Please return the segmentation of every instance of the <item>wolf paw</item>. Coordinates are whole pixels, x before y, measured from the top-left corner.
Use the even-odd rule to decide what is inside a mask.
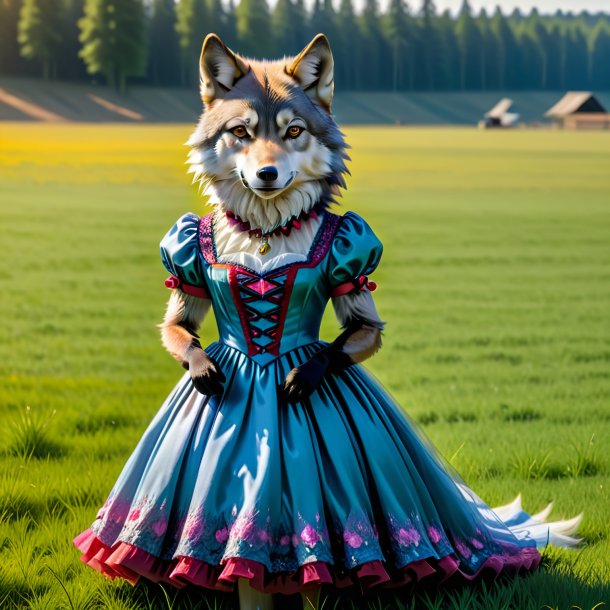
[[[218,366],[210,356],[202,348],[190,348],[187,358],[188,368],[194,387],[201,393],[209,396],[217,394],[222,394],[224,388],[222,384],[227,380]]]

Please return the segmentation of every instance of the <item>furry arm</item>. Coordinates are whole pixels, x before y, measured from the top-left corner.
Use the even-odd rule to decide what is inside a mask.
[[[286,400],[291,403],[299,402],[311,394],[318,386],[327,372],[338,373],[357,362],[361,362],[375,353],[381,346],[381,331],[384,325],[378,315],[370,292],[366,290],[358,293],[344,295],[333,299],[333,304],[337,317],[344,328],[343,332],[330,344],[319,351],[303,364],[291,370],[287,376],[281,389]]]
[[[160,325],[162,342],[170,354],[188,370],[195,387],[199,392],[209,395],[222,393],[222,384],[226,379],[216,364],[201,347],[197,332],[211,305],[211,300],[195,297],[187,294],[178,289],[174,289],[171,294],[163,321]]]

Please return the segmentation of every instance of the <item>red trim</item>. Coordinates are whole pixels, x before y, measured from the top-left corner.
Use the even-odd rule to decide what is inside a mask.
[[[182,282],[178,276],[170,275],[164,282],[165,286],[170,289],[178,289],[187,294],[196,297],[206,299],[210,299],[210,297],[206,290],[202,287],[192,285]]]
[[[272,342],[264,346],[264,352],[278,356],[285,321],[296,274],[299,269],[313,267],[320,263],[328,251],[340,222],[343,217],[325,211],[325,217],[309,253],[308,260],[298,263],[293,263],[264,274],[258,274],[240,265],[232,263],[217,263],[212,224],[212,213],[200,218],[199,231],[199,246],[205,260],[209,264],[215,267],[227,269],[227,276],[235,306],[238,312],[249,355],[254,356],[263,351],[261,347],[253,341],[253,333],[248,322],[248,315],[241,295],[238,275],[250,276],[254,278],[266,279],[270,281],[286,276],[283,286],[282,296],[278,300],[277,295],[269,296],[269,300],[279,305],[278,319],[275,331]]]
[[[248,352],[251,356],[258,353],[258,349],[256,345],[252,340],[247,318],[247,313],[244,307],[241,297],[239,283],[237,279],[237,267],[230,264],[215,264],[216,267],[225,268],[227,269],[227,276],[233,299],[234,304],[238,312],[243,332],[248,348]]]
[[[361,292],[367,289],[371,292],[376,291],[377,285],[374,281],[370,281],[366,275],[361,275],[355,279],[338,285],[331,292],[331,297],[339,297],[354,292]]]
[[[189,584],[230,592],[238,578],[247,578],[254,589],[270,593],[292,594],[325,583],[341,588],[359,584],[364,591],[374,587],[393,588],[423,580],[437,583],[450,579],[471,581],[485,574],[497,576],[501,573],[514,575],[520,572],[534,571],[538,567],[541,558],[539,552],[533,547],[519,549],[515,547],[514,554],[493,555],[486,559],[474,574],[462,572],[458,558],[450,554],[437,560],[430,558],[414,561],[400,568],[392,568],[388,563],[378,560],[367,562],[348,571],[338,571],[334,565],[321,561],[317,561],[301,565],[298,570],[291,572],[271,572],[261,563],[240,557],[226,558],[221,565],[213,565],[192,557],[178,556],[171,560],[163,560],[135,546],[122,542],[109,546],[103,543],[89,528],[73,539],[73,543],[82,553],[81,560],[95,570],[112,579],[120,577],[134,585],[142,578],[157,582],[163,582],[179,588]]]

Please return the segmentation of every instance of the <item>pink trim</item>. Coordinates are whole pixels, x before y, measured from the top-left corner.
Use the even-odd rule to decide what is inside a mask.
[[[210,297],[206,290],[202,287],[192,285],[182,282],[179,277],[174,275],[170,275],[164,282],[165,286],[170,289],[179,289],[183,292],[189,295],[200,298],[209,299]]]
[[[387,564],[379,560],[367,562],[347,572],[337,573],[333,565],[320,561],[305,564],[293,572],[270,573],[262,563],[240,557],[228,558],[219,567],[191,557],[179,556],[170,561],[161,559],[135,546],[120,541],[111,547],[103,543],[89,528],[73,540],[73,544],[83,553],[81,560],[94,569],[112,579],[120,577],[135,585],[140,578],[166,583],[179,588],[189,584],[230,592],[238,578],[246,578],[255,589],[266,592],[292,594],[323,583],[331,584],[338,588],[359,584],[365,590],[375,587],[391,588],[426,579],[435,582],[441,582],[453,578],[471,581],[486,573],[497,576],[501,573],[514,574],[521,571],[534,571],[540,563],[540,553],[534,548],[521,548],[516,555],[491,555],[474,574],[468,574],[460,570],[458,558],[447,556],[437,560],[430,558],[412,562],[401,568],[392,570]]]
[[[212,238],[212,213],[211,213],[201,217],[198,229],[199,233],[199,241],[200,249],[206,261],[210,264],[216,264],[216,259],[214,251],[214,246]]]

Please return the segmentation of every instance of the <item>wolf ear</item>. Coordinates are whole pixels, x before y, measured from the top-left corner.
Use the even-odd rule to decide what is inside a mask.
[[[200,58],[200,78],[201,96],[204,103],[209,104],[214,100],[224,96],[234,85],[236,81],[247,73],[249,67],[227,47],[216,34],[208,34],[204,40]]]
[[[333,99],[334,83],[334,61],[328,40],[324,34],[320,33],[305,47],[286,70],[289,75],[295,78],[308,95],[322,104],[325,109],[329,111]]]

